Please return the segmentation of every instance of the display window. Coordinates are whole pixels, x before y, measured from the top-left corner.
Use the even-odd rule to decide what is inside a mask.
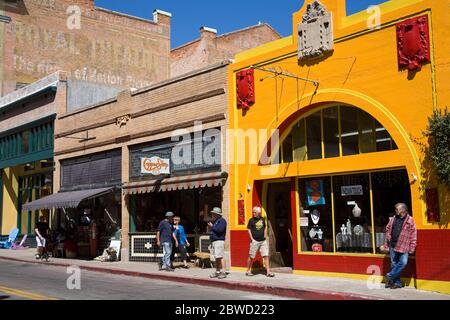
[[[149,232],[156,232],[160,221],[164,219],[164,216],[167,211],[172,211],[176,215],[181,217],[182,223],[187,233],[203,234],[209,232],[207,223],[212,220],[212,216],[210,212],[214,207],[221,207],[222,201],[222,187],[214,187],[212,188],[205,188],[156,193],[143,194],[133,196],[136,207],[136,232],[142,233]]]
[[[299,179],[300,203],[300,217],[302,244],[302,251],[317,252],[334,252],[334,246],[332,208],[331,185],[331,177],[324,177],[315,179]]]
[[[395,204],[404,203],[411,208],[411,193],[407,170],[384,171],[306,178],[298,178],[299,202],[299,217],[301,252],[308,252],[349,253],[364,254],[380,253],[379,247],[386,242],[386,227],[390,219],[395,213]]]

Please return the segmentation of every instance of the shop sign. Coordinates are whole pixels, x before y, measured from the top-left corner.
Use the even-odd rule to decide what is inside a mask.
[[[362,185],[357,185],[353,186],[342,186],[341,189],[341,195],[344,196],[360,196],[364,194]]]
[[[163,159],[159,157],[154,157],[150,158],[141,158],[141,173],[144,174],[153,174],[151,175],[157,176],[165,174],[170,174],[170,159]]]

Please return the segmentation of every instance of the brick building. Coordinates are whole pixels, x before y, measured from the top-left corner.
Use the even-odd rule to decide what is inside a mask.
[[[233,58],[237,53],[281,38],[278,32],[267,23],[263,23],[258,25],[235,31],[218,36],[217,30],[206,27],[200,27],[200,38],[171,50],[170,61],[171,76],[174,77],[193,70],[202,68],[218,62]]]
[[[96,7],[93,0],[0,0],[0,14],[4,17],[0,23],[0,33],[2,40],[0,46],[0,96],[13,91],[17,88],[35,81],[59,70],[66,70],[70,79],[92,82],[100,85],[124,88],[140,88],[169,78],[170,32],[170,14],[158,10],[154,11],[154,21],[147,20]]]
[[[96,221],[104,221],[99,226],[99,234],[103,235],[107,221],[116,221],[122,228],[122,258],[137,261],[153,261],[158,256],[154,244],[156,227],[166,211],[171,210],[182,216],[187,232],[193,237],[192,242],[199,244],[206,231],[207,213],[215,206],[221,206],[228,216],[228,200],[227,167],[223,161],[225,145],[224,132],[228,125],[226,112],[228,99],[227,80],[228,62],[223,62],[176,77],[136,91],[127,90],[122,92],[115,98],[76,111],[60,113],[55,123],[55,154],[54,195],[43,199],[48,202],[32,207],[36,209],[62,208],[60,196],[67,197],[79,191],[90,190],[95,194],[109,192],[107,196],[101,196],[83,205],[94,209]],[[172,156],[176,142],[171,137],[179,135],[192,139],[192,143],[186,143],[188,160],[178,164]],[[67,227],[65,214],[75,218],[80,214],[80,207],[64,210],[56,210],[52,220],[54,225]],[[154,160],[169,164],[168,172],[145,170],[143,160],[150,161]],[[213,158],[212,162],[204,161],[206,152]],[[200,156],[200,162],[195,159]],[[99,236],[100,243],[103,238]]]

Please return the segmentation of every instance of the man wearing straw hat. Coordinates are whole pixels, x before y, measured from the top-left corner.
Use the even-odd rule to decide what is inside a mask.
[[[223,279],[227,277],[225,272],[222,267],[222,261],[224,257],[225,243],[227,223],[223,216],[222,209],[215,207],[211,212],[213,215],[214,223],[210,222],[207,224],[212,228],[210,237],[212,249],[212,254],[216,261],[216,272],[211,275],[211,278]]]

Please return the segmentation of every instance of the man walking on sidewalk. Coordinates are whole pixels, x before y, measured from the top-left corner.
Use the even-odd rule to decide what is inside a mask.
[[[210,237],[212,249],[212,254],[216,261],[216,272],[211,275],[211,278],[223,279],[227,277],[225,272],[222,267],[222,260],[224,257],[225,246],[225,242],[227,223],[223,216],[221,208],[214,208],[211,212],[213,215],[214,223],[209,222],[208,225],[212,228]]]
[[[272,273],[270,269],[269,252],[267,240],[267,226],[265,220],[261,216],[262,211],[261,207],[253,207],[253,218],[250,219],[247,227],[249,235],[251,241],[250,246],[250,251],[248,260],[246,276],[254,276],[251,270],[255,258],[258,251],[260,251],[262,257],[263,257],[266,268],[266,273],[267,277],[275,277],[274,273]]]
[[[391,261],[391,270],[387,275],[386,288],[397,289],[403,287],[400,279],[402,271],[407,267],[409,255],[413,255],[416,249],[417,237],[417,232],[414,220],[408,213],[408,208],[404,203],[400,203],[395,206],[396,210],[396,215],[392,218],[390,220],[386,228],[386,239],[389,245]]]
[[[162,259],[161,264],[160,271],[167,271],[172,272],[175,270],[171,267],[171,263],[170,259],[173,248],[173,240],[178,248],[178,242],[174,233],[173,225],[174,213],[168,211],[165,216],[166,218],[162,221],[160,223],[157,230],[157,244],[159,248],[162,244],[164,257]]]

